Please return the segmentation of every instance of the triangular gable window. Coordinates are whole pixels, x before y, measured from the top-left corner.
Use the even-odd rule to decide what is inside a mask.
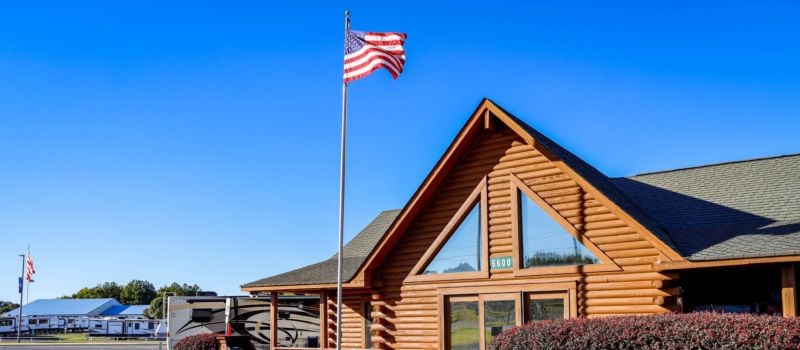
[[[442,274],[464,272],[472,272],[481,270],[481,231],[480,208],[481,204],[477,202],[473,206],[469,213],[457,227],[442,248],[425,268],[423,274]]]
[[[594,264],[600,262],[597,257],[579,242],[525,193],[519,190],[518,196],[520,200],[519,207],[521,236],[520,241],[522,253],[522,268],[529,268]]]
[[[486,204],[488,202],[487,179],[484,177],[445,226],[414,267],[408,279],[410,281],[425,281],[488,278],[488,216]]]

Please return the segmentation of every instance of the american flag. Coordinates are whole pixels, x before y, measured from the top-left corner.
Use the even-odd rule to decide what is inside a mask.
[[[403,46],[407,34],[394,32],[367,32],[347,30],[345,44],[344,83],[365,77],[381,67],[387,69],[396,80],[403,71],[403,66],[405,62],[405,52]]]
[[[29,254],[28,253],[27,260],[27,266],[25,275],[25,279],[29,282],[35,282],[32,278],[33,274],[36,272],[34,266],[31,255]]]

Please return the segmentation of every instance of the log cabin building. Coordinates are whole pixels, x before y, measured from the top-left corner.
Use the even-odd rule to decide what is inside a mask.
[[[411,199],[402,209],[383,212],[345,246],[343,256],[344,291],[342,317],[342,348],[419,349],[485,349],[496,335],[513,326],[545,319],[701,311],[708,310],[796,315],[796,263],[800,261],[800,154],[610,178],[488,99],[482,101]],[[321,348],[333,347],[336,335],[336,256],[331,259],[242,285],[244,291],[255,294],[302,293],[320,295]]]

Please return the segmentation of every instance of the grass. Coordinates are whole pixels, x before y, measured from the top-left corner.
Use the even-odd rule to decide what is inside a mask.
[[[478,329],[474,328],[459,328],[451,331],[451,347],[455,348],[467,346],[473,344],[479,344],[479,333]]]
[[[92,339],[88,339],[88,335],[85,333],[67,333],[63,334],[58,334],[53,337],[58,338],[58,342],[71,343],[81,343],[86,342]]]
[[[47,340],[31,341],[24,336],[23,335],[22,342],[25,343],[63,343],[67,344],[110,343],[138,343],[146,341],[141,339],[118,340],[111,337],[89,337],[87,333],[61,333],[59,334],[52,334],[46,335],[42,334],[41,337],[46,337],[51,339]],[[8,341],[6,337],[4,342]]]

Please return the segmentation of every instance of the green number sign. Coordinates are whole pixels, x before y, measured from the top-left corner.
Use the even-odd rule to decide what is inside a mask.
[[[512,268],[512,257],[510,256],[506,256],[504,257],[494,257],[490,259],[490,263],[491,269],[508,269]]]

